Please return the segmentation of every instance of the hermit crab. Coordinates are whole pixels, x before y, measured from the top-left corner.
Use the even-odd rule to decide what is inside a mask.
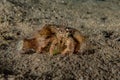
[[[41,53],[48,52],[51,54],[49,55],[61,54],[65,54],[78,53],[82,51],[83,44],[84,46],[85,44],[85,39],[83,35],[81,35],[80,31],[77,30],[73,28],[67,27],[62,26],[62,25],[46,24],[46,25],[41,28],[41,29],[36,31],[33,35],[32,38],[25,38],[22,40],[21,40],[19,44],[22,44],[20,50],[25,52],[29,50],[33,50],[37,53]]]

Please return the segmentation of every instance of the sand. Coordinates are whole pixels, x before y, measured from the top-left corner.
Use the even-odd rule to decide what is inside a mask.
[[[118,0],[1,0],[0,3],[0,80],[119,80],[120,78],[120,1]],[[41,28],[41,27],[46,24],[52,24],[63,25],[65,26],[74,28],[80,31],[86,37],[87,41],[87,46],[89,46],[86,51],[82,54],[61,55],[59,54],[54,56],[50,56],[49,53],[40,54],[36,53],[28,54],[20,54],[17,50],[16,52],[16,48],[18,41],[26,37],[31,36],[34,31]]]

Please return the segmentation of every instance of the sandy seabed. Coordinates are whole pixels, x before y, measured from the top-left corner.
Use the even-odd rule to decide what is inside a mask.
[[[0,0],[0,80],[119,80],[120,78],[120,1],[118,0]],[[65,56],[59,54],[51,57],[48,53],[42,54],[36,54],[38,53],[30,54],[21,54],[18,52],[16,52],[16,46],[19,40],[20,40],[31,35],[32,32],[38,29],[45,24],[50,24],[65,25],[65,26],[74,28],[80,31],[85,36],[86,36],[88,46],[90,46],[90,48],[83,53],[85,54],[73,54]]]

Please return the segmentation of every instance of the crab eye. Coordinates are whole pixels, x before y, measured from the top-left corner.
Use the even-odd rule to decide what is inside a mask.
[[[52,36],[49,35],[45,37],[47,38],[46,39],[50,38]]]

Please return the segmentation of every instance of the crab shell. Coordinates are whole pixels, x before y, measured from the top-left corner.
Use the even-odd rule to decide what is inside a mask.
[[[35,32],[31,39],[26,38],[20,41],[19,40],[18,46],[19,44],[18,49],[19,50],[26,51],[30,49],[32,49],[36,51],[37,53],[41,53],[45,51],[45,50],[48,50],[45,52],[49,52],[50,54],[51,55],[59,53],[63,54],[72,53],[80,52],[82,50],[82,46],[85,42],[85,39],[78,30],[72,28],[60,26],[61,25],[54,25],[48,24],[50,25],[46,25],[39,30]]]

